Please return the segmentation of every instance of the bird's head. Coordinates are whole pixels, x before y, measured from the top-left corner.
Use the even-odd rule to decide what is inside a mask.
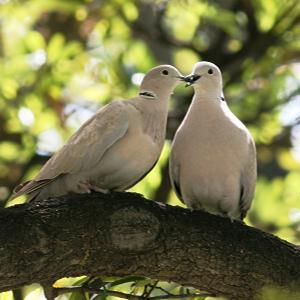
[[[173,90],[185,77],[181,75],[179,71],[174,67],[170,65],[161,65],[151,69],[145,76],[141,84],[141,92],[146,91],[152,92],[156,95],[160,95],[171,94]]]
[[[188,86],[193,85],[193,86],[195,90],[199,89],[203,90],[210,89],[221,89],[222,91],[222,75],[220,69],[214,64],[209,62],[203,61],[195,64],[194,66],[191,74],[187,76],[185,76],[183,80],[187,83],[186,86]]]

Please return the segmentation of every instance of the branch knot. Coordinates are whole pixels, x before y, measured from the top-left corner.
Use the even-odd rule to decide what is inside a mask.
[[[110,217],[110,221],[111,223],[109,235],[112,245],[119,250],[132,251],[136,252],[145,251],[145,250],[149,251],[149,248],[153,247],[160,230],[160,223],[156,216],[152,213],[142,208],[130,206],[123,208],[119,209],[113,213]]]

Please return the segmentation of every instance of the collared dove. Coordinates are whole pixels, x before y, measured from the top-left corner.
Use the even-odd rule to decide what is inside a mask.
[[[145,76],[141,84],[140,92],[138,96],[127,101],[115,101],[103,107],[74,133],[62,149],[49,159],[34,179],[18,186],[13,194],[12,199],[24,194],[28,195],[30,200],[39,200],[66,194],[70,192],[81,193],[88,193],[93,190],[102,192],[115,191],[123,191],[133,186],[145,176],[155,165],[160,155],[164,143],[168,110],[168,100],[175,87],[180,81],[181,75],[175,67],[168,65],[161,65],[150,70]]]
[[[250,207],[255,190],[256,180],[256,150],[254,141],[249,131],[244,125],[229,109],[223,96],[222,87],[222,74],[218,67],[211,63],[202,61],[195,64],[192,74],[184,78],[188,85],[193,85],[195,93],[192,102],[186,115],[175,135],[171,150],[170,161],[170,174],[172,185],[178,197],[190,208],[204,210],[216,214],[227,216],[232,219],[243,219]]]

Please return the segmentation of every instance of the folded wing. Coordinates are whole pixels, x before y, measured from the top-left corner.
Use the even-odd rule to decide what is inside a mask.
[[[118,101],[114,101],[101,109],[90,119],[81,126],[71,137],[68,141],[55,155],[51,157],[43,167],[35,179],[17,187],[14,191],[11,199],[15,198],[23,194],[28,194],[42,188],[60,176],[66,174],[72,174],[87,171],[93,168],[101,159],[104,154],[113,144],[124,136],[127,131],[129,125],[127,112],[128,106],[126,102]]]

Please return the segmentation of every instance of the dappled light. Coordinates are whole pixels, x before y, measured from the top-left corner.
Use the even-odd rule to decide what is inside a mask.
[[[223,73],[224,96],[231,109],[247,127],[255,139],[257,149],[258,177],[255,197],[245,221],[249,225],[264,230],[292,243],[300,246],[300,4],[299,0],[213,1],[183,0],[174,1],[120,0],[43,0],[0,0],[0,207],[9,207],[26,201],[25,195],[10,202],[9,198],[17,185],[34,177],[49,158],[60,149],[71,135],[100,108],[114,100],[124,100],[136,96],[145,74],[153,67],[160,64],[172,64],[184,75],[190,74],[194,64],[202,59],[217,64]],[[172,139],[191,102],[193,89],[180,84],[174,91],[170,99],[166,141],[158,163],[147,176],[130,190],[141,194],[150,199],[172,205],[185,207],[172,191],[169,179],[168,162]],[[153,279],[138,279],[114,285],[114,291],[154,297],[161,295],[195,294],[205,292],[167,282],[157,282]],[[13,292],[9,291],[0,294],[0,300],[40,299],[44,297],[40,286],[33,285]],[[62,300],[101,299],[113,297],[113,293],[94,296],[85,291],[71,291],[58,297]],[[87,277],[62,279],[55,283],[56,287],[74,286],[87,281]],[[223,299],[204,294],[193,296],[199,299]],[[271,299],[276,293],[276,288],[263,291]],[[103,278],[109,289],[116,278]]]

